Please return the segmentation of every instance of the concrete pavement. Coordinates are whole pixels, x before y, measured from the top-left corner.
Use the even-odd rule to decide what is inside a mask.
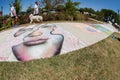
[[[60,23],[55,23],[43,24],[45,23],[41,24],[35,24],[28,26],[24,26],[16,28],[15,28],[8,30],[0,32],[0,61],[18,61],[14,55],[12,51],[12,46],[16,45],[20,43],[23,43],[23,38],[29,33],[27,33],[23,35],[18,37],[14,37],[14,34],[19,30],[23,28],[34,28],[31,32],[36,30],[39,27],[46,25],[56,26],[57,28],[53,29],[57,32],[55,33],[62,34],[64,37],[64,39],[60,54],[64,54],[74,50],[80,49],[91,45],[97,43],[97,42],[106,38],[114,32],[118,31],[111,25],[109,24],[91,24],[83,23],[67,22],[62,22]]]

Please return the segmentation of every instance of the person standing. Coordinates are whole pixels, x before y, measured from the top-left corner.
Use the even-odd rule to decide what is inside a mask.
[[[39,15],[39,4],[36,0],[34,7],[34,16]]]
[[[16,6],[15,2],[11,8],[11,12],[12,24],[13,27],[16,27],[16,23],[17,19],[16,10],[15,8]]]

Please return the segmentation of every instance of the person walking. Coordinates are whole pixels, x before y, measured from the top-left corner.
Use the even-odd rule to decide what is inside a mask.
[[[34,16],[39,15],[39,4],[36,0],[34,7]]]
[[[15,8],[16,6],[15,2],[11,8],[11,12],[12,24],[13,27],[16,27],[16,23],[17,19],[16,10]]]

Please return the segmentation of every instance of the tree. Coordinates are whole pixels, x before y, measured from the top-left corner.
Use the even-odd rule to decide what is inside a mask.
[[[84,13],[84,8],[80,8],[79,11],[82,13]]]
[[[41,0],[42,4],[46,6],[44,7],[48,10],[54,9],[58,4],[60,4],[64,3],[64,0]]]
[[[103,17],[104,15],[101,11],[97,10],[95,13],[96,15],[96,19],[102,21],[103,21]]]
[[[101,12],[103,15],[103,16],[104,21],[108,22],[106,21],[111,21],[113,23],[117,23],[115,22],[120,23],[119,19],[119,15],[115,12],[112,10],[106,9],[102,9]]]
[[[22,8],[21,4],[21,0],[14,0],[14,2],[16,5],[16,12],[17,14],[20,13],[20,12]]]
[[[10,4],[9,2],[10,8],[15,2],[16,8],[16,12],[17,14],[20,13],[20,12],[22,8],[21,4],[21,0],[16,0],[12,1]]]
[[[59,5],[55,8],[57,11],[64,12],[65,6],[63,5]]]
[[[65,4],[65,10],[68,14],[73,15],[74,15],[75,11],[76,13],[77,8],[80,3],[81,2],[74,2],[71,0],[67,0]]]
[[[34,9],[34,7],[33,9],[31,4],[26,11],[28,13],[33,13]]]
[[[95,13],[94,9],[90,8],[80,8],[79,11],[83,13],[84,12],[88,12],[94,14]]]

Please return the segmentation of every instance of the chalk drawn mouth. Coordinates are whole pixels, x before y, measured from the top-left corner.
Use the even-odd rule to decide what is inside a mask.
[[[47,42],[48,38],[43,38],[45,39],[37,39],[29,40],[24,42],[24,45],[30,46],[35,45],[42,44],[46,42]]]

